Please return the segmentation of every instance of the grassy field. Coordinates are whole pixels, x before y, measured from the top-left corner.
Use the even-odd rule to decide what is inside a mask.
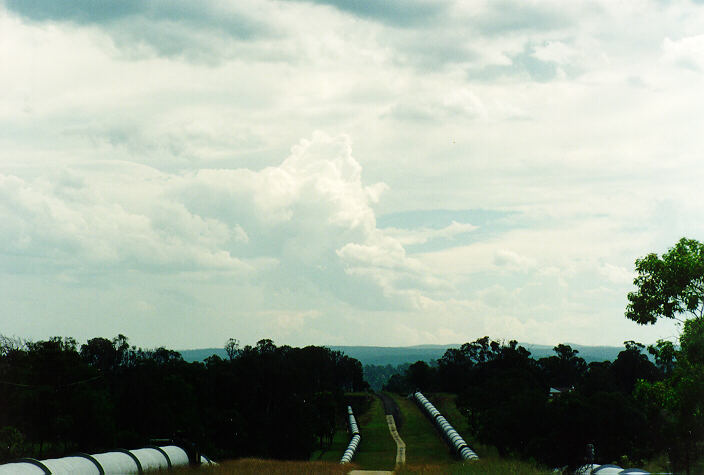
[[[353,460],[356,465],[363,469],[370,470],[393,470],[395,465],[396,449],[396,445],[389,431],[381,401],[375,397],[369,410],[357,418],[361,434],[361,441],[358,451]]]
[[[282,474],[345,474],[354,469],[379,470],[394,470],[396,446],[389,432],[381,401],[374,396],[368,411],[356,417],[362,434],[362,441],[352,464],[340,465],[339,460],[349,441],[349,433],[343,428],[336,432],[331,448],[327,451],[314,453],[311,462],[303,462],[244,459],[223,462],[219,467],[195,469],[183,468],[170,473],[197,474]],[[407,447],[407,464],[395,471],[399,474],[423,474],[427,475],[444,474],[513,474],[526,475],[543,474],[551,472],[526,462],[499,458],[495,449],[467,441],[480,456],[480,461],[466,463],[457,460],[428,419],[412,401],[397,395],[389,394],[400,407],[403,418],[403,423],[399,432]],[[463,437],[468,437],[468,425],[456,407],[454,394],[440,394],[426,395]]]
[[[452,472],[453,473],[547,473],[551,471],[546,468],[534,464],[513,459],[501,458],[496,447],[484,445],[475,440],[472,436],[469,424],[466,417],[460,412],[456,405],[456,399],[457,395],[448,393],[432,393],[425,395],[431,402],[443,415],[447,420],[464,439],[470,447],[480,458],[479,462],[467,464],[466,471]]]
[[[472,439],[468,423],[455,404],[456,394],[435,393],[425,395],[465,439],[470,446],[480,457],[479,461],[465,462],[457,460],[432,424],[413,401],[397,395],[389,394],[399,406],[404,420],[399,432],[407,447],[407,464],[397,469],[394,473],[431,475],[450,474],[506,474],[531,475],[553,473],[550,469],[528,462],[500,457],[496,448],[483,445]],[[194,469],[182,468],[168,473],[199,474],[293,474],[346,474],[353,469],[378,470],[394,470],[396,446],[389,432],[381,402],[377,397],[370,397],[371,403],[368,411],[357,417],[362,435],[362,441],[352,464],[340,465],[339,460],[349,441],[349,433],[343,428],[336,432],[331,448],[327,451],[314,453],[310,462],[303,462],[244,459],[223,462],[219,467]],[[643,468],[653,471],[662,471],[666,466],[666,459],[652,461]]]
[[[355,416],[359,425],[362,439],[359,447],[353,459],[354,465],[367,469],[380,469],[388,470],[393,469],[395,462],[396,445],[390,435],[381,403],[375,395],[363,394],[369,403],[359,404],[355,406],[363,406],[367,411],[360,413],[355,410]],[[349,444],[350,436],[345,425],[335,432],[332,445],[327,451],[315,451],[311,457],[311,461],[338,462]],[[361,396],[358,394],[351,394],[351,396]]]
[[[165,471],[149,472],[152,473],[158,473],[204,475],[210,474],[217,475],[228,475],[232,474],[243,475],[250,475],[273,474],[271,475],[306,474],[341,475],[346,474],[353,468],[358,468],[355,466],[347,465],[343,466],[336,462],[319,462],[283,461],[252,459],[238,459],[240,460],[226,461],[215,467],[210,467],[192,468],[186,467]]]
[[[350,437],[349,432],[345,429],[339,429],[335,433],[331,447],[327,450],[324,451],[320,450],[315,451],[311,456],[311,461],[335,462],[339,462],[350,441]]]
[[[368,410],[361,414],[355,414],[361,433],[361,442],[353,459],[354,465],[359,468],[373,470],[393,470],[395,463],[396,445],[391,437],[380,400],[374,396],[369,396],[370,404]],[[311,461],[332,462],[339,463],[340,458],[346,449],[350,440],[350,435],[344,426],[336,432],[330,449],[326,451],[317,451],[311,456]]]
[[[258,475],[262,474],[283,475],[306,475],[310,474],[337,475],[347,474],[350,470],[362,468],[358,464],[344,465],[334,462],[315,462],[281,461],[253,459],[242,459],[231,461],[226,461],[215,467],[191,468],[186,467],[165,471],[148,472],[156,474],[224,475]],[[482,460],[477,462],[465,463],[457,462],[445,464],[429,464],[409,465],[400,468],[394,473],[401,474],[421,474],[425,475],[466,474],[506,475],[510,474],[523,475],[533,475],[550,473],[546,471],[541,471],[527,463],[505,460],[496,460],[486,461]]]
[[[426,396],[431,402],[443,415],[455,429],[465,440],[472,450],[475,451],[480,458],[495,459],[499,458],[498,452],[495,447],[490,446],[486,446],[476,441],[472,436],[467,418],[461,414],[456,405],[455,401],[457,396],[455,394],[443,393],[433,393]]]
[[[399,434],[407,446],[406,454],[407,464],[411,466],[429,464],[436,464],[453,463],[455,459],[447,446],[429,419],[424,415],[413,401],[401,396],[390,394],[398,405],[404,418],[402,426],[399,430]]]

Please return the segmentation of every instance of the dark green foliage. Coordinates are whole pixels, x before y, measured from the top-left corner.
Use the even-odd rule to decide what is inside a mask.
[[[375,399],[374,395],[368,392],[360,393],[347,393],[345,396],[345,404],[351,406],[354,414],[358,417],[363,414],[367,413]],[[347,424],[347,419],[345,416],[345,424]]]
[[[292,348],[287,346],[277,347],[270,339],[242,348],[232,338],[227,342],[228,360],[213,356],[204,363],[186,363],[179,353],[165,348],[143,350],[130,346],[127,337],[120,335],[114,339],[95,338],[78,348],[74,339],[57,337],[44,341],[23,343],[0,337],[0,428],[0,463],[19,456],[54,457],[77,451],[94,452],[121,447],[147,446],[150,438],[185,437],[198,443],[205,452],[216,457],[252,456],[287,459],[307,459],[313,449],[331,444],[337,421],[343,421],[346,410],[343,392],[366,389],[360,363],[339,353],[320,347]]]
[[[641,460],[664,448],[650,424],[647,411],[631,394],[632,388],[640,381],[656,381],[662,378],[662,372],[643,354],[644,346],[629,341],[614,362],[586,363],[569,345],[558,345],[554,348],[555,356],[532,360],[529,352],[514,341],[504,344],[485,337],[448,351],[438,362],[436,384],[441,391],[458,392],[457,407],[468,419],[470,429],[469,438],[497,447],[501,455],[536,460],[548,466],[579,466],[585,462],[586,447],[590,442],[597,447],[597,459],[602,463],[615,461],[625,455],[631,460]],[[551,398],[548,391],[551,387],[560,388],[563,392]],[[408,370],[401,378],[408,382],[411,376]],[[426,367],[418,374],[425,375]]]
[[[652,253],[641,259],[636,260],[636,270],[639,274],[634,281],[637,290],[628,294],[629,304],[626,311],[626,317],[641,324],[654,324],[660,317],[677,319],[678,315],[685,314],[700,318],[704,315],[704,245],[695,240],[683,238],[661,258]]]
[[[610,370],[616,383],[623,393],[631,394],[637,382],[642,380],[651,382],[662,378],[662,374],[643,352],[645,347],[642,344],[627,340],[624,344],[626,349],[620,353],[618,357],[611,366]]]
[[[636,269],[639,275],[634,281],[638,291],[630,293],[626,317],[641,324],[654,323],[661,317],[680,320],[681,315],[690,316],[683,323],[679,351],[671,342],[661,341],[649,348],[661,372],[667,376],[666,380],[654,382],[648,378],[631,377],[638,399],[656,424],[660,445],[666,447],[673,469],[679,472],[700,473],[704,468],[702,456],[704,449],[704,244],[694,240],[682,238],[677,244],[660,258],[654,253],[636,261]],[[631,367],[637,366],[641,376],[646,369],[644,365],[637,365],[632,362]]]
[[[587,370],[586,362],[581,358],[576,355],[580,352],[572,349],[569,345],[558,344],[554,349],[556,356],[541,358],[538,362],[545,376],[546,382],[552,387],[559,388],[572,387],[583,377]]]
[[[675,348],[672,342],[663,340],[658,340],[656,344],[648,346],[648,352],[654,357],[656,365],[664,374],[669,376],[672,372],[675,366],[676,352]]]
[[[674,471],[688,473],[700,473],[704,466],[702,455],[704,447],[704,361],[702,357],[704,350],[704,321],[701,317],[685,321],[680,339],[681,350],[675,350],[673,346],[660,342],[654,350],[666,354],[664,358],[669,363],[673,361],[671,370],[665,380],[655,382],[639,381],[636,387],[635,393],[647,411],[658,430],[660,437],[660,445],[666,448]]]
[[[27,450],[25,439],[24,435],[16,428],[11,426],[7,426],[0,428],[0,460],[10,460],[20,458]]]
[[[409,383],[412,388],[428,392],[437,390],[438,386],[437,375],[437,369],[430,366],[425,362],[419,361],[409,366],[407,370],[406,376]]]
[[[364,365],[363,372],[364,370],[364,378],[370,386],[373,391],[379,391],[383,389],[393,375],[403,373],[410,365],[408,362],[397,366],[393,366],[389,364],[383,366],[381,365]]]

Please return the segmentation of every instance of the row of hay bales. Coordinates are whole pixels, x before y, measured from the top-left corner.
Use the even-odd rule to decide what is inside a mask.
[[[427,398],[420,392],[414,392],[413,398],[423,411],[436,425],[443,435],[447,442],[463,460],[477,460],[478,456],[467,444],[464,440]]]

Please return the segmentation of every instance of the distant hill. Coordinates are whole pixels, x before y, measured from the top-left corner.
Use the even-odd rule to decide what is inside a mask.
[[[203,349],[179,350],[184,360],[188,362],[202,361],[211,356],[216,355],[224,359],[228,358],[226,352],[223,348],[205,348]]]
[[[406,347],[377,347],[355,346],[329,346],[334,350],[340,351],[351,357],[358,359],[363,364],[385,365],[389,364],[393,366],[405,363],[411,363],[421,360],[427,362],[441,358],[448,348],[460,348],[459,344],[451,345],[422,345]],[[588,346],[569,344],[572,348],[579,351],[579,356],[583,358],[588,362],[597,361],[614,360],[624,348],[620,347],[600,346]],[[537,359],[554,355],[553,346],[524,343],[519,343],[531,352],[532,357]]]
[[[332,350],[341,352],[360,361],[364,365],[385,365],[389,364],[393,366],[420,361],[429,362],[440,358],[448,348],[460,348],[459,344],[452,345],[422,345],[403,347],[355,346],[328,346]],[[588,362],[597,361],[614,360],[623,347],[603,346],[587,346],[567,343],[574,349],[579,350],[579,356],[583,358]],[[207,348],[204,349],[180,350],[181,354],[186,362],[201,361],[210,356],[217,355],[223,358],[227,357],[225,350],[221,348]],[[539,345],[527,343],[519,343],[530,351],[532,356],[536,359],[554,355],[553,347],[548,345]]]

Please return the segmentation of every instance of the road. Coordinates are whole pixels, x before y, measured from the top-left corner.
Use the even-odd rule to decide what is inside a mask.
[[[396,461],[396,466],[404,465],[406,461],[406,445],[398,433],[397,426],[400,427],[403,421],[399,407],[393,399],[387,395],[382,393],[377,393],[383,404],[390,433],[397,446]]]

